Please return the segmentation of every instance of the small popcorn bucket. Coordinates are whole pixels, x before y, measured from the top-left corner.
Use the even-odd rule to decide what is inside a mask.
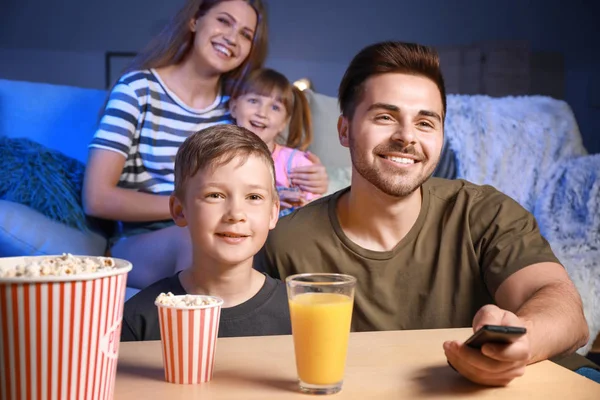
[[[44,399],[111,400],[113,396],[127,275],[133,266],[128,261],[112,258],[117,265],[109,270],[61,276],[9,277],[0,277],[0,382],[0,399]],[[12,268],[38,258],[53,258],[58,256],[0,258],[0,268]]]
[[[159,313],[159,319],[163,352],[163,364],[165,372],[165,378],[167,382],[181,384],[195,384],[209,381],[212,379],[221,310],[223,300],[217,297],[207,296],[194,296],[212,300],[212,304],[184,307],[167,305],[156,302]],[[174,299],[182,298],[186,296],[173,296]]]

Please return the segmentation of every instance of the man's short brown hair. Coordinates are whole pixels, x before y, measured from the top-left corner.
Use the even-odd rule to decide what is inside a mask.
[[[206,168],[215,168],[228,163],[234,159],[239,159],[240,164],[245,163],[249,156],[256,156],[262,159],[269,168],[272,176],[273,184],[272,190],[274,199],[278,199],[275,183],[275,171],[274,164],[270,150],[263,140],[252,132],[240,126],[228,124],[221,124],[206,128],[193,134],[187,138],[178,150],[175,160],[174,194],[180,199],[184,198],[187,181],[200,171]]]
[[[387,73],[399,73],[422,76],[431,79],[439,89],[443,106],[443,119],[446,114],[446,92],[438,55],[435,49],[423,45],[394,41],[387,41],[368,46],[363,49],[354,57],[346,71],[339,86],[338,95],[339,103],[342,114],[347,118],[352,119],[357,105],[362,98],[365,83],[370,77]]]

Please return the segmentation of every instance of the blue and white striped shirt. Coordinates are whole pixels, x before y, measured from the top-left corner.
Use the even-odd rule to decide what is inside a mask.
[[[194,109],[188,106],[169,90],[155,70],[143,70],[128,73],[122,76],[113,89],[98,128],[89,147],[109,150],[122,154],[126,161],[118,183],[119,187],[155,194],[170,195],[174,189],[174,162],[178,148],[188,136],[211,125],[234,123],[228,108],[228,96],[218,95],[213,103],[205,109]]]

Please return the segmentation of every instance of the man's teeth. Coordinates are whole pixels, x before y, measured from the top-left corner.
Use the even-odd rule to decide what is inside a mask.
[[[232,56],[232,52],[227,48],[224,46],[217,44],[215,44],[214,47],[216,50],[229,57],[231,57]]]
[[[415,162],[415,160],[409,158],[397,157],[389,156],[385,156],[385,158],[394,162],[404,164],[414,164]]]

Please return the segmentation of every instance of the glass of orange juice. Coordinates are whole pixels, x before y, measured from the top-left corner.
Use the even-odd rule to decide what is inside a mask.
[[[356,278],[349,275],[324,273],[309,273],[287,276],[286,282],[291,318],[296,363],[301,391],[310,394],[331,394],[339,392],[342,387],[351,322],[356,282]]]

